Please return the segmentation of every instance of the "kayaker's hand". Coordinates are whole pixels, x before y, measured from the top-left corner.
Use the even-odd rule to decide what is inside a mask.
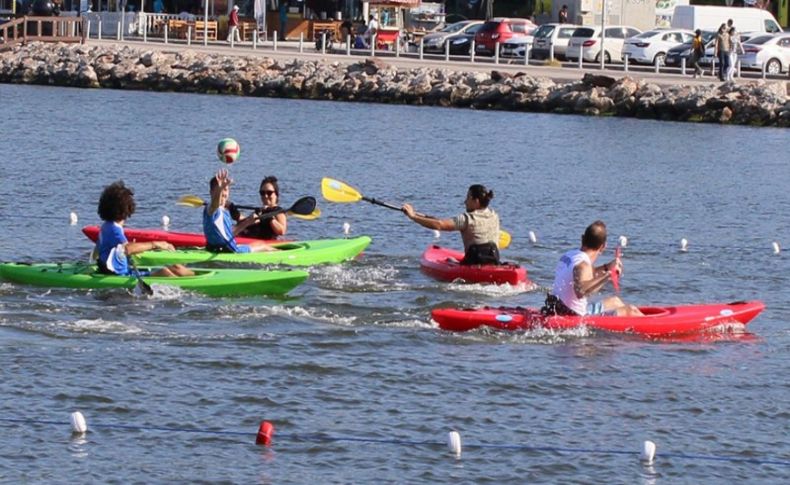
[[[415,216],[415,212],[413,208],[410,204],[406,203],[402,205],[402,212],[407,215],[407,217],[411,219]]]
[[[228,170],[223,168],[217,172],[216,177],[218,184],[220,190],[223,190],[231,185],[233,181],[230,177]]]
[[[175,247],[170,243],[163,241],[155,241],[157,242],[153,242],[153,249],[163,250],[168,251],[174,251]]]
[[[620,275],[624,274],[623,273],[623,267],[622,260],[618,258],[613,260],[609,263],[608,262],[608,267],[612,269],[618,273]]]

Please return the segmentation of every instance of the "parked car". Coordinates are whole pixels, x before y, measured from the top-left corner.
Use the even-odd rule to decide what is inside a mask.
[[[690,66],[690,60],[692,52],[692,42],[690,41],[674,47],[668,50],[664,61],[666,66],[673,66],[680,67],[682,64],[682,59],[685,58],[688,66]],[[702,36],[703,42],[706,47],[706,52],[709,47],[712,53],[713,46],[715,39],[716,32],[710,31],[703,31]],[[703,64],[702,59],[699,64]]]
[[[622,50],[625,39],[640,34],[640,30],[629,26],[606,26],[604,43],[602,47],[600,26],[577,27],[569,41],[565,56],[570,60],[577,60],[581,57],[585,61],[599,61],[602,54],[606,63],[610,63],[614,59],[619,61],[622,57]]]
[[[693,36],[693,32],[687,30],[669,29],[657,29],[641,33],[639,35],[625,39],[623,50],[623,59],[627,54],[629,57],[629,62],[652,64],[658,62],[660,66],[665,64],[665,58],[668,51],[672,48],[687,42],[691,42]]]
[[[542,25],[533,33],[534,41],[533,48],[531,52],[531,56],[536,59],[545,59],[549,58],[552,43],[553,44],[555,58],[564,59],[568,43],[573,33],[579,26],[572,24],[566,24],[551,23]]]
[[[470,49],[477,32],[485,25],[481,22],[469,28],[463,33],[456,34],[449,36],[446,40],[450,45],[450,55],[468,55],[471,53]]]
[[[751,38],[742,45],[745,53],[739,56],[742,68],[762,70],[764,65],[766,73],[776,75],[786,71],[790,65],[790,33],[773,35],[761,35]]]
[[[445,43],[448,38],[456,34],[466,33],[471,28],[476,25],[482,25],[484,21],[476,20],[467,20],[454,23],[447,26],[439,31],[428,34],[423,38],[423,48],[424,52],[439,52],[443,53],[445,50]]]
[[[501,47],[500,55],[506,57],[525,58],[527,43],[531,46],[534,44],[534,38],[533,33],[537,28],[530,30],[526,35],[520,35],[514,36],[505,42],[501,44],[500,49]]]
[[[497,42],[501,45],[516,35],[525,35],[535,29],[536,26],[529,19],[509,18],[492,18],[485,23],[475,36],[476,54],[493,55],[495,51]]]

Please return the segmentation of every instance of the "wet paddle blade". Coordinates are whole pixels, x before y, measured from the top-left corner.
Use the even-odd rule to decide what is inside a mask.
[[[287,211],[288,212],[297,215],[295,214],[306,216],[311,214],[316,208],[316,198],[309,196],[303,197],[297,200]]]
[[[153,290],[150,285],[145,282],[139,272],[133,258],[130,258],[131,266],[132,264],[133,273],[137,280],[136,290],[147,296],[151,296],[154,294]]]
[[[499,236],[498,245],[500,249],[505,249],[510,246],[512,239],[511,235],[507,231],[501,230],[500,229]]]
[[[340,181],[326,177],[322,179],[321,184],[322,194],[324,198],[331,202],[340,203],[353,203],[362,200],[362,194],[352,187]]]
[[[202,199],[195,195],[185,195],[180,197],[177,202],[178,205],[186,206],[196,208],[203,207],[207,203]]]
[[[321,211],[318,207],[309,214],[299,214],[291,212],[288,212],[288,215],[299,219],[306,220],[313,220],[318,219],[321,215]]]

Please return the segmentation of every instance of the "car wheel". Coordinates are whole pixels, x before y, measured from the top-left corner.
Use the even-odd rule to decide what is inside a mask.
[[[611,63],[611,56],[609,52],[605,50],[604,55],[604,62],[607,64]],[[599,52],[595,59],[595,62],[600,62],[600,56],[601,56],[600,52]]]
[[[659,64],[658,65],[662,67],[666,66],[666,54],[662,52],[659,52],[654,58],[653,62],[654,66],[657,62]]]
[[[776,75],[781,73],[781,63],[777,58],[772,58],[767,62],[765,70],[767,74]]]

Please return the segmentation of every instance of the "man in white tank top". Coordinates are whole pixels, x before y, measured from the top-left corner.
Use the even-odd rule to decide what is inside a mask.
[[[610,278],[611,270],[615,269],[618,273],[622,273],[622,263],[619,258],[599,266],[594,266],[596,260],[606,249],[607,232],[605,224],[599,220],[588,226],[583,235],[581,248],[569,251],[562,256],[556,268],[554,284],[546,303],[547,308],[557,314],[574,315],[613,315],[642,316],[641,312],[637,307],[625,304],[619,297],[613,296],[594,303],[588,303],[587,297],[601,289]]]

